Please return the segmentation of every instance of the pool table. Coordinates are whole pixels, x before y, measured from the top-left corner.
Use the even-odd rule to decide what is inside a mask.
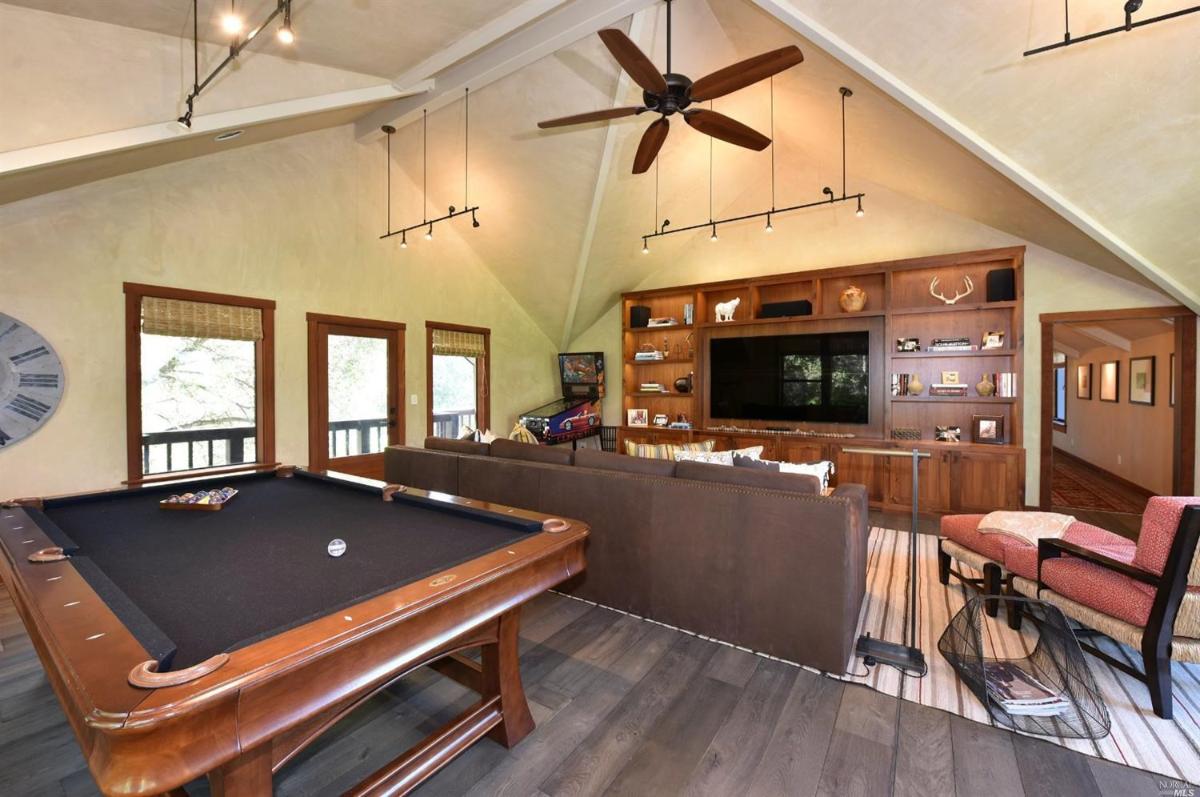
[[[283,467],[265,472],[45,499],[20,499],[0,506],[0,578],[8,588],[101,791],[109,795],[166,794],[207,773],[214,795],[270,794],[272,773],[362,701],[418,666],[430,665],[476,690],[480,699],[461,715],[361,783],[355,794],[407,793],[484,735],[511,747],[533,729],[518,666],[518,618],[523,603],[584,570],[585,524],[508,507],[415,489]],[[159,502],[170,495],[226,485],[239,492],[218,511],[164,511]],[[333,539],[345,541],[345,553],[334,557]],[[478,661],[462,653],[480,647]]]

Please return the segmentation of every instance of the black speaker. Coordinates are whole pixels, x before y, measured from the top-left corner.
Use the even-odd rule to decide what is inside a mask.
[[[647,327],[650,318],[651,308],[647,306],[639,306],[635,305],[630,307],[630,326],[636,328]]]
[[[1011,267],[989,271],[986,276],[986,298],[987,302],[1012,301],[1016,300],[1015,285],[1015,270]]]
[[[795,316],[806,316],[812,314],[812,303],[806,300],[765,303],[761,306],[759,318],[775,318]]]

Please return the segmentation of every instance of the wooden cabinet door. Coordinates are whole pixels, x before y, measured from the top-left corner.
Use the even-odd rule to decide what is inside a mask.
[[[890,458],[865,454],[849,453],[839,449],[836,455],[837,474],[835,478],[838,485],[855,483],[865,485],[868,492],[868,501],[881,504],[886,501],[889,482],[889,468]]]
[[[780,439],[779,444],[779,459],[787,462],[798,463],[803,463],[820,461],[829,458],[823,443],[786,439]]]
[[[951,453],[936,449],[929,452],[931,457],[920,459],[918,468],[919,486],[919,498],[918,507],[920,511],[948,511],[950,507],[950,489]],[[889,460],[889,503],[907,507],[911,506],[912,486],[911,459],[894,458]]]
[[[1020,509],[1020,486],[1021,470],[1014,454],[973,451],[962,451],[955,454],[956,463],[951,469],[951,507],[954,511],[966,513],[979,512],[984,513],[999,509]]]

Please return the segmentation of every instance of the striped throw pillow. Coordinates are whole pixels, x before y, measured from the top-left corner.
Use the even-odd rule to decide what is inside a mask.
[[[637,443],[631,440],[625,440],[625,451],[626,455],[653,459],[674,460],[678,451],[698,452],[711,452],[715,444],[715,440],[710,440],[691,443],[671,444],[655,444]]]

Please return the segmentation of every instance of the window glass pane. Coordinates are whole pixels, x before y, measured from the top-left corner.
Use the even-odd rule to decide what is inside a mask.
[[[821,382],[806,381],[804,382],[784,382],[782,386],[783,396],[783,403],[788,406],[821,405]]]
[[[831,403],[836,406],[858,406],[864,402],[868,393],[868,359],[866,355],[858,354],[848,354],[846,355],[832,355],[831,360],[832,369],[831,378]]]
[[[1060,422],[1065,422],[1066,408],[1066,371],[1065,367],[1057,367],[1054,369],[1055,387],[1055,402],[1053,419]]]
[[[387,446],[388,390],[388,342],[384,338],[334,335],[328,335],[328,408],[330,457],[340,457],[381,452]]]
[[[179,337],[141,334],[142,425],[143,474],[150,474],[255,462],[256,386],[255,345],[253,341]]]
[[[432,359],[433,367],[433,428],[435,436],[457,437],[465,425],[477,429],[477,357],[434,355]]]

